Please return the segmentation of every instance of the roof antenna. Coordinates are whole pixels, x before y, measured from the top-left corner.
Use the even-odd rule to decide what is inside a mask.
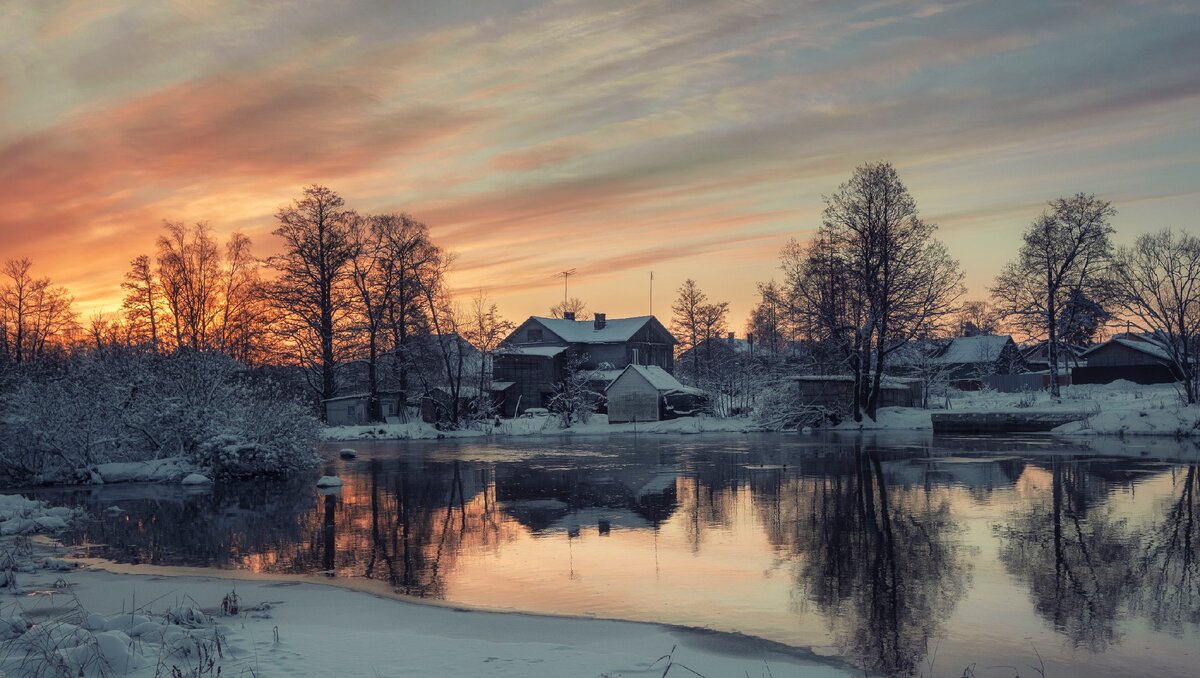
[[[652,269],[649,274],[649,302],[648,315],[653,316],[653,283],[654,277]]]
[[[573,268],[571,269],[562,271],[556,275],[564,277],[564,299],[563,297],[564,308],[565,308],[568,298],[567,286],[569,277],[575,273],[577,269]]]

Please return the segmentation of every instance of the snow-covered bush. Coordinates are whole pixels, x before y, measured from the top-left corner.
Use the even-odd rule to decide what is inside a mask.
[[[139,351],[76,355],[52,370],[26,375],[0,396],[0,475],[14,481],[41,483],[88,481],[96,464],[149,460],[172,457],[187,460],[214,475],[235,476],[286,472],[314,464],[319,423],[304,406],[282,394],[274,382],[255,376],[234,360],[219,353],[180,350],[168,355]]]

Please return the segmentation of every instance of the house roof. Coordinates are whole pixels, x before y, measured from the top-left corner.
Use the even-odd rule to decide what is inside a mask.
[[[1083,353],[1080,357],[1085,357],[1098,350],[1104,347],[1114,343],[1146,354],[1163,361],[1171,361],[1171,358],[1167,352],[1159,346],[1148,341],[1124,336],[1120,336],[1111,338],[1107,341],[1092,347]]]
[[[943,351],[931,360],[936,363],[949,364],[973,364],[997,361],[1006,345],[1012,341],[1009,335],[977,335],[977,336],[953,338]]]
[[[567,350],[567,346],[507,346],[498,351],[498,355],[516,355],[535,356],[551,358]]]
[[[602,328],[596,329],[594,320],[573,320],[533,316],[532,318],[568,343],[581,343],[585,344],[602,343],[617,343],[627,341],[650,321],[655,320],[654,316],[641,316],[628,318],[608,319]]]
[[[621,375],[628,371],[633,371],[647,381],[650,385],[661,393],[676,392],[698,394],[704,393],[700,389],[684,386],[672,375],[660,367],[656,366],[635,365],[631,364],[621,371]],[[609,386],[616,382],[620,378],[620,374]]]

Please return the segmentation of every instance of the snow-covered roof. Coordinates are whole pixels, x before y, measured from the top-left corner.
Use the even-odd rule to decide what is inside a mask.
[[[562,346],[509,346],[502,349],[497,353],[501,355],[521,355],[545,357],[553,357],[567,350],[568,347]]]
[[[590,373],[589,376],[593,381],[603,381],[610,383],[620,376],[624,369],[599,369]]]
[[[630,365],[625,368],[622,372],[633,371],[645,379],[653,387],[661,393],[673,392],[688,393],[699,395],[704,393],[701,390],[685,386],[678,381],[675,377],[659,366]],[[612,383],[616,382],[615,378]]]
[[[1000,356],[1005,346],[1011,341],[1011,337],[1007,335],[977,335],[977,336],[953,338],[942,353],[932,358],[932,362],[944,364],[970,364],[996,361]]]
[[[1171,357],[1164,349],[1157,345],[1148,341],[1123,336],[1119,336],[1097,345],[1084,352],[1080,357],[1084,357],[1108,345],[1114,343],[1146,354],[1163,361],[1171,361]]]
[[[594,320],[573,320],[533,316],[533,319],[569,343],[615,343],[627,341],[638,331],[654,318],[653,316],[643,316],[627,318],[608,319],[600,329],[596,329]]]

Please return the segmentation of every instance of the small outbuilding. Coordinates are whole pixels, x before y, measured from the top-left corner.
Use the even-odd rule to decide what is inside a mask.
[[[326,423],[331,426],[358,425],[368,424],[370,417],[370,398],[368,393],[359,393],[322,400]],[[402,393],[395,391],[382,391],[377,394],[381,414],[385,421],[395,421],[402,422],[407,420],[407,409],[403,402]]]
[[[685,386],[663,368],[655,365],[629,365],[609,384],[606,393],[609,423],[657,421],[678,416],[694,414],[702,408],[704,397],[703,391]]]

